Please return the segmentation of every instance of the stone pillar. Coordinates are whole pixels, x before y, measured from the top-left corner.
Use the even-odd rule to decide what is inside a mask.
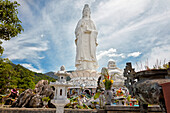
[[[56,113],[64,113],[64,106],[66,105],[56,105]]]
[[[59,80],[55,82],[50,82],[50,86],[56,87],[55,88],[55,90],[54,99],[51,100],[51,104],[52,102],[56,107],[56,113],[64,113],[64,107],[68,102],[69,104],[69,100],[67,98],[67,88],[73,85],[71,84],[66,81],[66,77],[70,75],[65,71],[65,67],[63,66],[61,66],[60,71],[59,70],[56,74],[59,78]]]
[[[57,99],[57,91],[58,93],[57,89],[58,90],[55,86],[54,98],[55,99]]]

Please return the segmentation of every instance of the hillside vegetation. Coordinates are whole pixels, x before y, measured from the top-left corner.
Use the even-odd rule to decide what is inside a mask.
[[[41,80],[55,81],[56,79],[53,78],[41,73],[38,73],[31,71],[28,69],[24,67],[19,64],[17,65],[12,63],[10,60],[6,59],[0,58],[0,94],[4,94],[7,93],[7,89],[15,88],[24,89],[22,90],[30,88],[32,89],[34,88],[36,83]]]

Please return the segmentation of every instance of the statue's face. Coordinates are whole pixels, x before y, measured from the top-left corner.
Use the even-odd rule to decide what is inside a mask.
[[[83,12],[83,16],[86,17],[90,17],[90,11],[87,9],[86,8]]]
[[[111,67],[115,67],[115,65],[116,67],[115,62],[111,61],[110,60],[108,66]]]

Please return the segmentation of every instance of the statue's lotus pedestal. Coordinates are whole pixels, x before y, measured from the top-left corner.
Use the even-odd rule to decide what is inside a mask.
[[[72,72],[70,76],[71,78],[70,83],[74,84],[73,85],[72,87],[69,87],[70,91],[70,93],[73,93],[71,92],[74,88],[74,91],[76,88],[76,90],[79,95],[82,91],[82,89],[87,90],[85,89],[90,89],[90,93],[95,93],[96,87],[97,89],[97,84],[98,78],[100,75],[97,71],[87,70],[77,70],[73,72]]]

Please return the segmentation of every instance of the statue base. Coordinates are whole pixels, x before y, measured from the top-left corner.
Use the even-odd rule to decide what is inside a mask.
[[[77,91],[78,93],[82,92],[79,90],[84,89],[91,89],[93,94],[93,92],[95,92],[96,87],[97,89],[97,82],[100,75],[97,71],[87,70],[77,70],[73,72],[72,72],[70,76],[71,78],[72,79],[68,82],[70,82],[74,85],[73,86],[68,88],[73,89],[77,89],[80,91]]]
[[[64,100],[60,100],[54,99],[50,101],[56,106],[56,113],[64,113],[64,106],[71,101],[67,100],[69,99]]]

